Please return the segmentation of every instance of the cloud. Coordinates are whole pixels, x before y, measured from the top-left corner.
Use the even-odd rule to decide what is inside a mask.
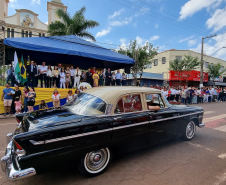
[[[120,40],[121,44],[120,47],[124,49],[126,49],[127,46],[126,41],[128,39],[124,38],[121,38]]]
[[[143,39],[141,37],[137,36],[136,39],[138,45],[142,45],[143,41]]]
[[[197,39],[193,39],[195,40],[190,40],[188,41],[188,45],[189,47],[195,45],[197,43]]]
[[[178,41],[179,43],[187,41],[193,38],[195,36],[191,36],[186,38],[185,38]]]
[[[220,49],[221,48],[226,46],[225,40],[226,36],[226,32],[224,32],[224,33],[210,39],[208,39],[214,41],[212,42],[206,42],[204,45],[204,53],[207,55],[213,55],[211,54],[216,53],[212,56],[223,60],[226,60],[226,48]],[[201,42],[196,48],[192,48],[189,50],[197,51],[197,49],[200,53],[201,51]],[[208,57],[204,57],[204,62],[205,60]],[[211,59],[209,57],[207,61]],[[217,51],[218,50],[220,51]]]
[[[207,20],[206,24],[208,28],[208,29],[213,28],[214,32],[215,32],[221,29],[226,26],[226,7],[223,9],[217,9],[213,15],[212,17]]]
[[[224,0],[189,0],[188,2],[184,4],[181,8],[180,15],[179,19],[181,20],[185,19],[190,16],[191,16],[197,12],[205,8],[208,8],[217,4],[219,5],[219,1],[223,2],[222,1]]]
[[[103,29],[95,35],[97,36],[95,37],[101,37],[106,35],[109,34],[112,28],[110,27],[106,28],[108,29]]]
[[[44,23],[48,25],[48,20],[47,22]]]
[[[120,15],[124,10],[124,8],[123,8],[118,11],[116,11],[112,14],[114,15],[109,15],[108,19],[112,19]]]
[[[40,6],[41,2],[40,1],[42,0],[32,0],[31,3],[32,5],[39,4]]]
[[[159,39],[160,37],[161,36],[155,35],[151,37],[150,40],[150,41],[154,41]]]
[[[158,24],[155,24],[155,27],[156,29],[160,27],[159,26]]]
[[[111,21],[110,24],[112,26],[120,26],[127,25],[132,21],[132,17],[127,17],[123,20],[121,20]]]
[[[147,8],[141,8],[138,13],[135,14],[135,17],[137,17],[141,15],[143,15],[149,11],[151,9]]]

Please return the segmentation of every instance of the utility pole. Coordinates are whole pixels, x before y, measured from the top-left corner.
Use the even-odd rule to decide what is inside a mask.
[[[5,36],[5,22],[1,20],[0,21],[0,70],[2,70],[2,74],[0,74],[2,79],[2,84],[0,84],[0,85],[4,85],[2,86],[6,85],[4,84],[5,76],[5,46],[3,42],[4,42]]]
[[[214,35],[209,36],[205,37],[202,37],[202,42],[201,57],[201,63],[200,78],[200,88],[203,87],[203,64],[204,64],[203,60],[204,46],[204,39],[211,38],[217,36],[216,34]]]

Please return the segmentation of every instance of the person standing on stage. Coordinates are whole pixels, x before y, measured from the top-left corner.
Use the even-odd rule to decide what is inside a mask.
[[[27,66],[27,71],[28,81],[27,86],[32,87],[36,87],[36,78],[35,80],[37,73],[37,68],[34,64],[34,61],[31,61],[30,65]],[[31,82],[32,80],[32,84]]]
[[[34,63],[35,68],[36,66],[36,71],[37,71],[35,75],[35,86],[33,87],[37,87],[38,86],[39,74],[39,69],[37,63]]]
[[[62,69],[60,73],[60,88],[62,88],[62,86],[65,90],[65,80],[66,74],[64,69]]]
[[[71,73],[69,68],[68,66],[65,72],[66,76],[65,77],[65,82],[66,88],[70,88],[69,87],[71,80]]]
[[[58,68],[59,74],[58,76],[59,82],[57,85],[58,88],[60,88],[60,74],[62,70],[61,65],[62,64],[58,64]]]
[[[10,79],[11,81],[11,86],[12,84],[13,70],[11,65],[10,67],[7,71],[7,75],[6,82],[7,84]]]
[[[122,75],[122,86],[126,86],[126,83],[127,77],[124,72]]]
[[[92,74],[95,74],[96,72],[96,68],[94,66],[92,70],[91,69]]]
[[[110,85],[112,74],[110,70],[110,69],[109,67],[105,74],[106,78],[105,79],[105,84],[106,86],[110,86]]]
[[[121,86],[122,76],[119,70],[118,69],[116,75],[115,73],[116,77],[116,84],[117,86]]]
[[[71,89],[73,87],[74,83],[74,73],[75,71],[72,65],[70,69],[71,77]]]
[[[98,87],[99,83],[98,85],[99,79],[98,71],[96,71],[94,75],[93,73],[93,87]]]
[[[103,86],[104,78],[103,70],[101,70],[99,76],[99,86]]]
[[[91,70],[89,67],[88,72],[86,72],[86,82],[90,84],[92,86],[93,85],[92,74]]]
[[[53,71],[52,71],[53,85],[54,87],[58,87],[59,81],[59,71],[57,66],[55,66]],[[57,86],[54,85],[55,83],[56,85]]]
[[[51,88],[52,80],[52,69],[50,65],[48,65],[47,74],[47,88]]]
[[[39,68],[40,76],[41,84],[41,88],[43,88],[43,79],[44,81],[45,89],[47,86],[47,82],[46,84],[47,80],[46,82],[47,76],[47,66],[45,66],[45,62],[43,62],[41,66]]]
[[[78,66],[74,73],[75,76],[74,81],[74,88],[77,87],[78,88],[80,81],[81,72]]]

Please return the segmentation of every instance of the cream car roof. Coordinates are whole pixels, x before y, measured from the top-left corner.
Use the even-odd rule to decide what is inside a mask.
[[[91,94],[100,98],[104,100],[106,103],[111,104],[115,104],[115,102],[118,98],[119,97],[125,94],[144,93],[160,93],[161,91],[156,89],[144,87],[135,87],[129,86],[131,87],[125,86],[117,86],[113,87],[112,86],[108,87],[97,87],[85,90],[83,93],[86,93]]]

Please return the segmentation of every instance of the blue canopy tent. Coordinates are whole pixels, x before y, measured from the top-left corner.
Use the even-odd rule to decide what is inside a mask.
[[[134,64],[134,60],[127,56],[120,54],[87,41],[73,35],[66,36],[62,36],[40,37],[34,37],[12,38],[8,38],[4,39],[4,43],[8,49],[15,51],[16,50],[19,58],[22,53],[25,59],[29,55],[32,61],[33,60],[39,64],[45,61],[47,65],[51,65],[53,66],[59,63],[71,64],[75,67],[79,67],[83,69],[88,69],[89,67],[106,68],[110,67],[112,71],[113,70],[121,68],[125,68],[129,67]]]

